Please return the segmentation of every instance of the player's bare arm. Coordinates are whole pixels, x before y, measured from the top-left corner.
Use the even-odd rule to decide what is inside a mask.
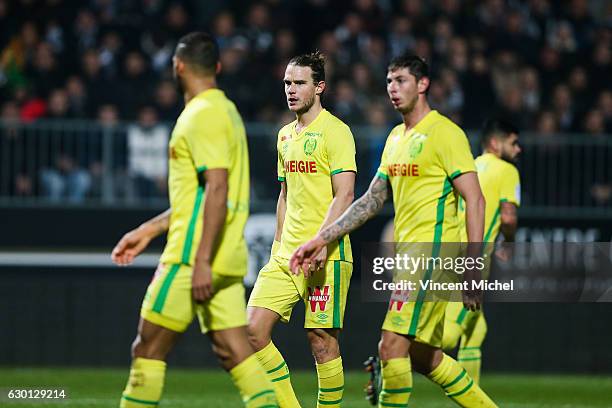
[[[115,246],[111,254],[111,258],[114,263],[118,265],[127,265],[132,263],[135,258],[145,249],[151,240],[168,231],[171,209],[169,209],[142,224],[137,228],[126,233]]]
[[[485,200],[481,190],[476,172],[469,172],[461,175],[453,180],[453,186],[461,196],[465,202],[466,208],[466,226],[469,243],[474,243],[479,245],[468,245],[468,256],[476,258],[481,254],[480,244],[483,240],[485,207]],[[463,291],[463,296],[464,306],[470,310],[480,310],[482,292],[472,291],[470,286],[469,290]],[[476,280],[480,279],[480,275],[477,269],[464,272],[464,280]]]
[[[275,233],[274,240],[280,242],[285,218],[287,203],[287,189],[286,182],[282,180],[276,210],[276,228]]]
[[[305,272],[315,258],[326,245],[344,235],[349,233],[362,225],[382,209],[384,203],[390,194],[390,190],[388,181],[375,175],[367,192],[350,206],[334,223],[328,226],[318,233],[316,237],[311,240],[297,249],[290,261],[290,265],[291,269],[294,274],[299,274],[300,266]]]
[[[332,176],[332,187],[334,197],[328,209],[328,211],[319,231],[323,230],[341,216],[344,212],[351,204],[353,202],[354,196],[355,172],[342,172]],[[324,267],[327,257],[327,250],[325,246],[314,261],[313,268],[319,269]]]
[[[196,253],[192,279],[192,293],[195,301],[200,302],[207,300],[212,296],[214,288],[212,286],[212,264],[218,244],[218,239],[225,222],[227,210],[228,178],[228,173],[226,169],[209,169],[204,172],[206,196],[205,194],[202,233],[202,237]]]
[[[502,202],[501,205],[500,217],[501,221],[500,230],[504,237],[505,242],[514,242],[517,225],[517,208],[516,204],[508,202]]]

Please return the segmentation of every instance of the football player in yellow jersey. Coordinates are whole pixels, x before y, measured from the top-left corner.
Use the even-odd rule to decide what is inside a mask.
[[[207,334],[222,365],[230,374],[241,395],[246,407],[277,407],[275,394],[247,339],[245,293],[242,281],[247,269],[247,250],[243,234],[249,207],[249,176],[247,142],[243,123],[235,106],[216,85],[216,75],[220,69],[218,46],[214,38],[205,33],[195,32],[180,38],[173,59],[174,76],[184,96],[185,108],[177,120],[169,145],[169,187],[170,209],[123,236],[112,252],[112,260],[119,265],[129,264],[157,236],[167,231],[167,241],[157,270],[143,300],[137,336],[132,347],[132,365],[128,381],[119,405],[124,408],[157,406],[162,395],[166,366],[166,356],[197,314],[202,331]]]
[[[310,265],[325,246],[360,226],[379,211],[392,193],[395,210],[395,240],[399,242],[429,242],[435,258],[440,252],[442,242],[459,242],[460,234],[456,211],[455,193],[465,199],[468,238],[477,245],[482,241],[485,206],[467,139],[461,129],[445,117],[430,108],[426,96],[430,82],[428,65],[420,57],[404,54],[393,59],[388,67],[387,91],[394,108],[402,114],[403,123],[392,130],[387,140],[380,167],[367,192],[350,207],[336,222],[322,230],[310,241],[299,248],[291,258],[290,265],[293,272],[298,274]],[[458,363],[441,350],[446,302],[423,302],[424,291],[419,291],[415,302],[391,302],[383,327],[379,350],[382,368],[382,389],[379,396],[379,407],[398,407],[407,405],[412,388],[412,367],[442,387],[447,396],[463,407],[496,407],[494,403],[466,373]],[[465,307],[479,309],[481,293],[468,290],[463,295]]]
[[[485,233],[483,242],[487,243],[486,252],[489,266],[497,235],[501,231],[505,242],[513,242],[517,225],[517,208],[520,204],[520,180],[518,171],[513,164],[521,150],[518,141],[518,130],[511,124],[501,120],[488,120],[485,125],[481,138],[483,154],[476,159],[476,166],[479,180],[487,205],[485,216]],[[443,344],[445,350],[453,350],[460,341],[457,359],[477,383],[480,378],[481,356],[481,347],[487,333],[487,324],[482,310],[473,312],[462,307],[461,303],[449,302],[446,311]],[[462,201],[459,205],[460,222],[464,220],[465,211]],[[501,257],[508,257],[502,246],[498,251]],[[488,268],[484,271],[483,278],[488,279]],[[462,228],[462,240],[465,240],[465,228]]]
[[[248,303],[249,329],[250,340],[273,384],[281,407],[300,407],[291,385],[289,371],[283,357],[271,340],[271,333],[276,323],[289,321],[293,307],[301,300],[306,306],[304,325],[316,364],[319,383],[317,407],[339,407],[342,400],[344,384],[343,366],[339,348],[338,337],[342,326],[347,294],[352,270],[352,254],[348,235],[339,236],[321,251],[309,271],[303,276],[293,276],[289,269],[289,259],[294,250],[323,228],[337,219],[353,201],[356,169],[354,139],[349,127],[322,107],[321,96],[325,89],[324,57],[317,52],[295,57],[288,63],[284,77],[285,91],[289,109],[296,114],[296,120],[285,126],[278,132],[278,179],[281,187],[277,207],[277,221],[274,245],[269,263],[260,271]]]

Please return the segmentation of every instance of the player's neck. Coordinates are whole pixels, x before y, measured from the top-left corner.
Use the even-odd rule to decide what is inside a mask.
[[[405,126],[407,130],[411,129],[423,119],[431,110],[429,105],[426,100],[419,100],[412,111],[407,113],[403,115],[403,119]]]
[[[297,119],[296,130],[299,133],[302,129],[306,127],[314,121],[323,109],[321,104],[315,102],[311,108],[306,112],[296,115]]]
[[[500,154],[489,148],[485,148],[487,149],[484,149],[483,154],[491,154],[498,158],[501,158],[501,154]]]
[[[185,88],[184,97],[185,105],[195,97],[201,93],[207,90],[217,88],[217,85],[215,77],[193,77],[185,84]]]

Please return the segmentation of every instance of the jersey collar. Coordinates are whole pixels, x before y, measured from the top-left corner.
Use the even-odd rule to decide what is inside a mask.
[[[297,139],[304,135],[308,130],[312,129],[312,128],[321,118],[327,114],[327,111],[324,107],[319,113],[317,116],[310,124],[300,130],[299,134],[296,130],[297,120],[295,121],[291,127],[291,131],[294,139]]]

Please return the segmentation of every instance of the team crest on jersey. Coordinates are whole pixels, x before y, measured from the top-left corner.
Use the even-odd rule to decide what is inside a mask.
[[[315,150],[317,146],[317,140],[313,138],[308,138],[305,142],[303,148],[304,146],[304,153],[307,155],[312,155]]]
[[[427,139],[427,135],[415,132],[411,137],[408,148],[408,153],[411,160],[413,160],[422,152],[423,148],[424,141]]]
[[[329,290],[331,285],[325,285],[322,290],[320,286],[315,286],[314,288],[308,287],[308,300],[310,307],[311,312],[316,312],[317,306],[321,312],[325,311],[327,303],[330,298]]]

